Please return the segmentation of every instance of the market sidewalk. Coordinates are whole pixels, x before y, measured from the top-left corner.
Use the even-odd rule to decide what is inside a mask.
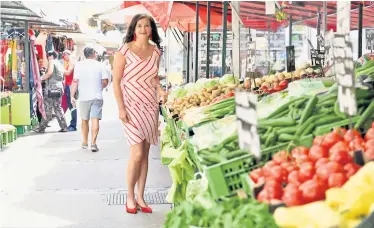
[[[124,205],[107,205],[107,193],[125,192],[126,188],[126,167],[129,156],[129,148],[124,140],[123,129],[117,118],[117,110],[114,98],[111,91],[105,92],[104,119],[101,123],[101,129],[98,141],[99,153],[81,150],[80,132],[57,133],[58,127],[56,122],[48,129],[46,134],[42,135],[31,133],[27,136],[21,137],[14,143],[0,153],[0,228],[16,228],[42,227],[51,228],[141,228],[162,227],[165,215],[171,209],[169,204],[153,205],[154,213],[149,215],[140,213],[134,216],[126,214]],[[171,184],[170,175],[166,167],[161,166],[158,147],[151,148],[150,165],[146,192],[164,192]]]

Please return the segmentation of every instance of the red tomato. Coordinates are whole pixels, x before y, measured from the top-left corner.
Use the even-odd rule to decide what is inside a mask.
[[[361,138],[361,134],[356,130],[355,129],[351,129],[347,131],[344,136],[344,141],[348,142],[348,143],[354,139],[357,138]]]
[[[263,176],[262,176],[258,179],[257,184],[264,184],[266,182],[266,178]]]
[[[372,161],[370,160],[374,160],[374,148],[370,148],[366,150],[364,154],[364,156],[365,156],[367,160]]]
[[[360,150],[365,151],[366,146],[365,145],[365,141],[361,138],[355,138],[354,140],[349,143],[349,148],[354,151]],[[374,144],[374,139],[373,142]]]
[[[319,158],[315,164],[315,167],[316,169],[325,164],[327,164],[330,160],[327,158],[320,158],[320,160]]]
[[[365,140],[368,141],[371,139],[374,139],[374,127],[373,127],[369,129],[365,135]],[[374,121],[373,124],[374,126]]]
[[[314,145],[310,148],[309,153],[309,157],[311,161],[315,162],[319,159],[325,157],[326,159],[329,155],[329,153],[327,149],[321,146],[317,145]]]
[[[367,141],[365,145],[365,146],[367,149],[374,148],[374,139],[371,139]]]
[[[275,163],[280,164],[281,164],[287,161],[291,161],[291,156],[286,152],[288,151],[281,151],[273,155],[273,159],[272,159]]]
[[[298,170],[298,167],[294,164],[290,162],[284,162],[286,163],[282,163],[281,166],[282,168],[286,169],[288,173],[290,173],[295,170]]]
[[[304,204],[303,203],[303,201],[302,192],[295,186],[290,187],[286,188],[283,195],[282,200],[288,207],[300,205]]]
[[[339,141],[341,142],[338,142],[330,148],[329,153],[330,151],[330,155],[331,153],[340,152],[349,152],[349,148],[348,143],[344,141]]]
[[[266,163],[263,168],[263,174],[266,178],[269,174],[270,169],[271,170],[273,166],[277,166],[277,165],[274,161],[270,161]]]
[[[309,149],[305,147],[301,146],[294,148],[291,152],[292,157],[295,159],[296,159],[302,155],[308,155],[309,151]]]
[[[320,200],[323,200],[325,197],[326,186],[321,182],[312,179],[305,182],[301,185],[300,185],[299,189],[301,190],[303,198],[306,203],[312,202]]]
[[[263,191],[266,191],[267,195],[270,199],[278,199],[280,200],[282,196],[282,187],[281,185],[278,181],[274,180],[270,180],[272,179],[266,181]]]
[[[321,147],[322,146],[328,149],[332,147],[334,145],[341,140],[340,136],[337,133],[331,132],[324,136],[324,137],[322,141]]]
[[[267,192],[267,190],[266,192],[264,188],[258,195],[257,198],[258,201],[264,203],[269,203],[271,199],[270,198]]]
[[[347,131],[347,129],[343,128],[336,128],[332,131],[337,134],[343,139],[345,134]]]
[[[295,160],[297,164],[306,163],[312,162],[308,155],[304,154],[299,155],[296,159],[295,157]]]
[[[315,173],[315,169],[314,168],[313,163],[309,162],[311,163],[305,163],[301,164],[299,172],[299,178],[298,178],[302,183],[308,180],[312,179]]]
[[[374,122],[372,122],[371,128],[374,128]]]
[[[344,170],[346,173],[346,175],[348,179],[356,173],[361,167],[355,163],[349,163],[344,166]]]
[[[295,171],[297,170],[293,171],[290,174],[289,172],[288,179],[288,184],[287,186],[291,184],[295,184],[293,185],[299,186],[301,184],[299,178],[299,171]]]
[[[256,183],[257,183],[260,177],[264,175],[263,174],[262,168],[258,168],[250,172],[250,175],[249,175],[252,180]]]
[[[325,137],[326,136],[316,136],[313,140],[313,145],[316,145],[321,146]]]
[[[319,178],[321,178],[321,180],[327,180],[329,176],[333,173],[339,173],[344,171],[343,166],[340,164],[334,161],[331,161],[326,164],[319,167],[318,167],[316,172]]]
[[[330,159],[331,161],[335,161],[339,163],[340,164],[344,165],[353,161],[353,159],[351,155],[346,151],[333,151],[332,153],[331,151]]]
[[[338,187],[342,187],[347,180],[347,177],[342,173],[332,173],[328,179],[328,184],[329,188]]]
[[[288,85],[288,81],[287,80],[283,80],[278,84],[283,87],[287,87]]]
[[[275,180],[280,183],[281,183],[286,180],[287,180],[287,171],[283,168],[280,166],[274,166],[269,170],[268,177]]]

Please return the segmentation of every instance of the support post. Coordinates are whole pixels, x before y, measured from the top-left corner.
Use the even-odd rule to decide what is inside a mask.
[[[363,5],[361,2],[359,5],[359,14],[358,31],[358,55],[357,59],[361,57],[362,55],[362,44],[363,38],[362,40],[363,24]]]
[[[223,3],[223,20],[222,37],[222,66],[222,75],[226,74],[226,57],[227,39],[227,17],[228,7],[228,3],[229,2],[225,1]]]
[[[29,30],[29,22],[25,21],[24,23],[25,37],[25,66],[26,64],[25,71],[25,88],[22,89],[26,90],[24,91],[29,93],[31,92],[30,87],[30,46],[28,28]]]
[[[186,82],[189,83],[190,81],[190,32],[187,32],[187,63],[186,78]]]
[[[209,78],[210,70],[210,37],[210,32],[211,12],[211,3],[209,0],[207,3],[207,42],[206,65],[206,78]]]
[[[199,1],[196,1],[196,22],[195,45],[196,45],[195,48],[196,53],[195,54],[195,62],[194,66],[195,70],[194,81],[195,82],[198,80],[199,76],[198,74],[199,70],[199,60],[198,56],[199,46]]]
[[[325,1],[323,1],[323,21],[322,19],[323,24],[323,28],[322,35],[325,36],[325,34],[327,31],[327,2]]]
[[[320,9],[318,6],[318,12],[317,27],[317,37],[319,37],[321,33],[321,18],[322,20],[321,15]],[[317,38],[317,50],[320,50],[320,43]]]
[[[292,15],[290,15],[289,20],[289,42],[288,46],[291,46],[292,44],[292,26],[293,20],[292,19]]]
[[[241,68],[240,66],[241,62],[240,57],[240,19],[238,14],[234,13],[232,15],[232,31],[233,37],[232,52],[233,70],[234,74],[236,77],[240,77]],[[240,1],[232,1],[231,5],[234,9],[232,11],[240,12]]]

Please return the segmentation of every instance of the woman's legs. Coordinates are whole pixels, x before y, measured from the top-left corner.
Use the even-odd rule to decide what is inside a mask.
[[[150,147],[150,143],[148,143],[145,139],[142,144],[143,146],[143,154],[140,166],[140,170],[139,177],[137,183],[137,202],[143,207],[147,207],[147,205],[144,200],[144,193],[147,176],[148,170],[148,165],[149,159],[148,161]]]
[[[137,144],[130,147],[130,158],[128,162],[127,173],[127,183],[128,187],[127,200],[127,207],[130,208],[134,208],[136,207],[135,198],[135,193],[134,195],[135,189],[135,185],[139,178],[140,173],[140,169],[143,153],[143,142],[138,144]]]

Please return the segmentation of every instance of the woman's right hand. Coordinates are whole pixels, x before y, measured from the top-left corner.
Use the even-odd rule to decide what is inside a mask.
[[[122,122],[124,125],[124,123],[128,123],[130,120],[130,116],[125,108],[124,109],[120,109],[119,112],[119,118]]]

